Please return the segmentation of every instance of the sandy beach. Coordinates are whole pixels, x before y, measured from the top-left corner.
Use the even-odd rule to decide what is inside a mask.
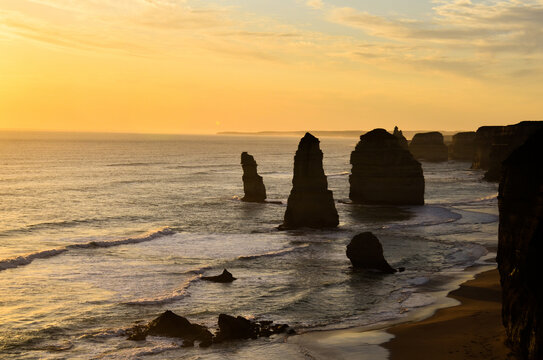
[[[451,292],[448,296],[461,302],[460,305],[438,310],[433,316],[423,321],[401,324],[386,330],[395,336],[392,340],[383,345],[390,351],[390,360],[431,359],[459,360],[464,359],[508,359],[509,349],[504,345],[505,333],[501,321],[501,289],[499,283],[498,270],[491,270],[477,275],[475,279],[466,282],[458,289]]]

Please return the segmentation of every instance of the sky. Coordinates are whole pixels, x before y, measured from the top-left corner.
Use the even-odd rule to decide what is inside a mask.
[[[474,130],[483,125],[502,125],[543,118],[543,0],[268,0],[0,0],[0,129],[156,133],[215,133],[220,131],[369,130],[379,127],[390,129],[397,125],[404,130]]]

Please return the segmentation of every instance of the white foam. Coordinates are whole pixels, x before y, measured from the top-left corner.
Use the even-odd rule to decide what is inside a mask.
[[[124,305],[161,305],[171,303],[182,299],[187,295],[187,291],[190,285],[201,277],[201,274],[189,278],[182,284],[180,288],[172,292],[172,293],[155,298],[148,298],[133,300],[134,301],[123,302]]]
[[[67,251],[66,247],[59,249],[51,249],[19,256],[7,259],[0,260],[0,271],[12,268],[16,268],[20,266],[27,265],[36,259],[44,259],[59,255]]]
[[[277,250],[259,254],[249,255],[245,255],[237,257],[238,260],[247,260],[264,257],[272,257],[281,255],[295,251],[299,249],[308,247],[310,245],[308,244],[303,244],[303,245]]]

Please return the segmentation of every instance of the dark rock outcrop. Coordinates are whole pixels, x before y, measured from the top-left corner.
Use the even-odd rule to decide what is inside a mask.
[[[266,190],[263,182],[263,178],[257,173],[257,164],[253,156],[248,154],[246,151],[241,154],[241,163],[243,171],[243,175],[242,177],[244,188],[244,196],[241,201],[252,202],[264,202],[266,198]]]
[[[228,283],[232,282],[237,279],[226,269],[224,269],[222,274],[215,276],[204,276],[200,279],[207,281],[215,282],[220,283]]]
[[[497,259],[502,289],[503,302],[502,317],[510,347],[523,359],[532,360],[543,359],[543,280],[541,274],[541,260],[543,256],[543,130],[539,130],[523,145],[512,152],[503,165],[502,177],[499,190],[499,208],[500,212],[499,229],[499,242]]]
[[[294,173],[292,182],[293,186],[288,201],[283,223],[279,228],[286,229],[290,229],[303,227],[318,228],[336,227],[339,223],[339,219],[333,197],[332,191],[328,190],[328,183],[323,168],[323,154],[320,148],[318,139],[307,132],[300,142],[294,160]]]
[[[499,181],[501,176],[501,169],[502,163],[512,152],[514,150],[520,146],[533,134],[540,129],[543,129],[543,121],[526,121],[518,124],[501,127],[501,129],[495,133],[492,142],[489,155],[489,159],[488,170],[484,177],[485,180],[490,181]]]
[[[205,347],[211,344],[213,336],[211,332],[204,326],[190,323],[187,319],[168,310],[163,313],[155,319],[145,326],[136,326],[128,331],[129,336],[128,339],[133,340],[144,340],[147,335],[181,338],[188,343],[194,343],[194,341],[199,341],[201,347]]]
[[[461,132],[456,134],[452,138],[452,142],[450,151],[450,155],[451,159],[458,160],[469,161],[473,161],[475,153],[475,144],[476,132]]]
[[[401,146],[397,137],[392,135],[383,129],[375,129],[360,137],[360,141],[351,155],[352,173],[349,178],[350,186],[350,199],[356,203],[404,205],[424,205],[424,195],[425,183],[421,164],[415,160],[409,151]]]
[[[388,274],[392,274],[396,272],[396,269],[392,268],[385,259],[382,246],[377,237],[370,232],[365,232],[355,236],[348,245],[346,253],[354,268],[377,270]]]
[[[479,128],[476,132],[475,143],[475,151],[471,169],[480,169],[487,170],[490,165],[490,153],[494,137],[499,133],[503,127],[501,126],[484,126]]]
[[[443,135],[438,132],[429,132],[427,133],[419,133],[414,136],[408,148],[416,159],[434,162],[448,161],[448,149],[444,142]]]
[[[292,334],[296,332],[287,325],[285,324],[275,324],[271,321],[265,321],[255,322],[240,316],[235,317],[224,314],[220,314],[218,320],[219,331],[217,333],[214,339],[214,343],[219,343],[230,340],[249,339],[256,339],[259,337],[268,337],[274,334],[287,333]]]
[[[407,149],[409,148],[408,142],[401,130],[400,131],[396,125],[393,132],[393,135],[398,138],[399,143],[402,148]]]

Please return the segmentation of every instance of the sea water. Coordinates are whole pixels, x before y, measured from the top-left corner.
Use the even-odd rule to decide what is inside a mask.
[[[176,339],[153,337],[141,342],[127,341],[124,330],[138,323],[146,323],[167,309],[215,329],[220,312],[289,324],[299,332],[354,327],[397,321],[416,309],[432,305],[455,277],[485,256],[492,258],[497,242],[497,185],[481,181],[482,172],[470,170],[468,162],[422,163],[426,182],[425,206],[405,207],[348,205],[350,157],[358,138],[321,138],[325,169],[340,217],[338,229],[278,231],[277,226],[281,224],[291,186],[293,158],[299,139],[295,137],[233,136],[125,136],[2,133],[0,145],[0,358],[21,359],[165,359],[312,358],[307,350],[281,337],[217,345],[207,349],[182,349]],[[345,254],[346,246],[355,233],[372,230],[382,241],[386,258],[393,267],[405,267],[407,271],[393,275],[353,271]],[[242,150],[254,154],[270,200],[282,201],[283,205],[245,203],[238,200],[243,196],[240,160]],[[238,280],[228,285],[200,281],[200,276],[219,274],[226,267]]]

